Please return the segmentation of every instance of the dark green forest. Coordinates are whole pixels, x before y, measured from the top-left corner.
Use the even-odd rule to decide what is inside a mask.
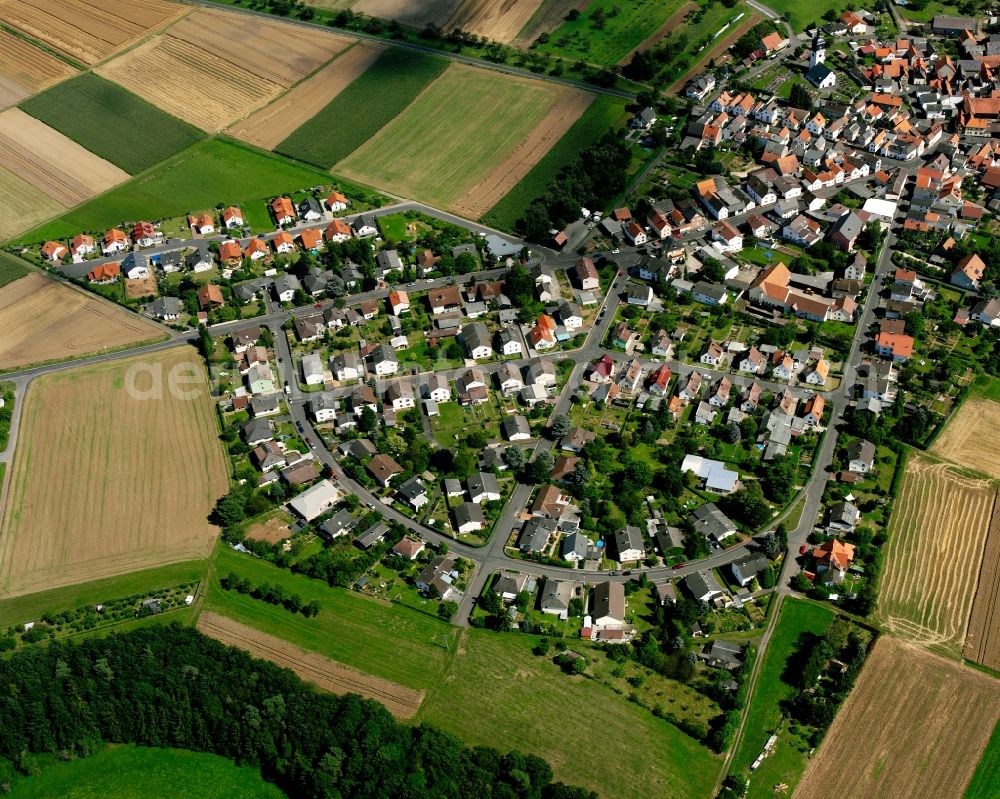
[[[554,782],[549,763],[535,756],[501,752],[487,747],[468,748],[456,737],[424,725],[413,727],[398,723],[380,704],[352,695],[341,697],[316,692],[291,672],[200,635],[197,631],[174,624],[112,635],[104,639],[27,648],[0,662],[0,784],[9,783],[14,769],[32,773],[37,755],[87,756],[105,743],[132,743],[146,746],[184,748],[222,755],[242,765],[253,765],[291,797],[347,798],[352,797],[476,797],[556,799],[593,799],[597,794]]]

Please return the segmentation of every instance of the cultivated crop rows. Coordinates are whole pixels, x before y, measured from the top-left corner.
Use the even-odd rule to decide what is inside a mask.
[[[964,656],[1000,672],[1000,492],[994,504],[992,518],[985,548],[975,597],[970,618],[968,633],[963,650]]]
[[[962,477],[953,466],[914,456],[908,463],[902,486],[894,508],[886,551],[885,575],[881,591],[880,614],[889,629],[925,645],[940,645],[957,650],[964,640],[985,536],[996,491],[989,481]]]
[[[74,69],[64,62],[24,40],[0,29],[0,107],[16,103],[25,97],[41,90],[73,74]]]
[[[1000,714],[995,681],[990,677],[885,635],[876,642],[855,686],[834,721],[794,795],[795,799],[869,799],[873,797],[906,797],[910,799],[960,799]]]
[[[972,397],[963,402],[934,444],[931,451],[937,456],[1000,479],[1000,403],[982,398]]]

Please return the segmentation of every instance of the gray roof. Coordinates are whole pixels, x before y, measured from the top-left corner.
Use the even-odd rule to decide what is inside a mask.
[[[736,525],[713,503],[708,503],[696,509],[691,515],[693,526],[707,536],[718,539],[725,536],[732,531],[736,529]]]
[[[847,450],[848,460],[861,460],[870,463],[874,462],[876,451],[875,445],[871,442],[863,439],[858,439],[849,444]]]
[[[464,502],[456,508],[454,512],[457,525],[461,526],[466,523],[471,522],[477,522],[481,524],[485,524],[485,519],[480,505],[470,502]]]
[[[525,525],[519,539],[519,548],[526,550],[536,552],[542,551],[548,542],[551,534],[556,530],[557,524],[553,519],[532,518]]]
[[[171,315],[181,315],[184,311],[184,304],[179,298],[173,297],[160,297],[152,302],[149,306],[150,313],[162,318]]]
[[[574,584],[568,581],[546,578],[541,595],[540,603],[542,608],[558,609],[564,611],[568,610],[574,588]]]
[[[616,554],[631,549],[637,549],[641,551],[645,551],[645,547],[640,528],[629,525],[615,532],[614,536],[616,547]]]
[[[249,421],[243,426],[242,430],[245,440],[249,442],[260,442],[273,439],[273,432],[269,420],[265,418],[254,418]]]
[[[498,480],[494,474],[487,472],[475,472],[467,480],[467,486],[471,496],[484,492],[500,494],[500,490]]]
[[[396,490],[408,500],[413,500],[427,493],[426,488],[418,477],[413,477],[401,484]]]
[[[320,529],[331,537],[335,537],[349,530],[354,527],[358,520],[348,510],[344,509],[339,511],[322,525]]]
[[[723,593],[722,587],[711,571],[701,571],[689,575],[682,581],[686,589],[696,598],[703,597],[711,593]]]
[[[491,347],[491,338],[488,330],[484,324],[477,322],[465,326],[462,330],[463,339],[467,348],[471,351],[482,346]]]
[[[501,425],[501,429],[504,436],[509,439],[514,435],[519,434],[531,434],[530,425],[526,417],[519,415],[515,415],[504,420]]]
[[[382,539],[388,531],[387,525],[383,522],[377,522],[361,534],[355,540],[356,544],[365,549],[369,548]]]

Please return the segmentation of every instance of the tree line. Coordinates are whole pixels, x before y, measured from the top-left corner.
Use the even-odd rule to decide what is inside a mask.
[[[297,594],[287,594],[284,588],[280,585],[272,585],[266,582],[258,586],[253,584],[246,578],[239,576],[233,572],[220,579],[220,585],[225,590],[233,590],[271,604],[282,606],[291,613],[300,613],[307,618],[318,616],[321,608],[319,601],[304,602],[301,596]]]
[[[87,756],[107,742],[182,748],[213,753],[256,768],[290,796],[341,799],[352,797],[479,797],[547,799],[596,799],[596,793],[554,782],[551,767],[543,758],[514,752],[503,754],[490,747],[466,747],[458,738],[425,725],[412,727],[396,722],[383,706],[355,695],[339,696],[318,693],[292,673],[201,635],[193,629],[173,624],[142,629],[76,644],[60,642],[19,652],[0,664],[0,681],[5,687],[0,703],[0,785],[10,782],[12,769],[34,773],[38,755]]]

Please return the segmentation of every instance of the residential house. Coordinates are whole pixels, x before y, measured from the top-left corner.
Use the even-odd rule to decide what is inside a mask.
[[[548,548],[551,536],[555,533],[557,526],[556,520],[549,518],[532,518],[525,523],[518,540],[518,548],[523,552],[541,553]]]
[[[366,467],[367,470],[380,486],[384,488],[388,488],[394,478],[404,473],[403,469],[394,459],[387,455],[383,454],[378,454],[373,457]]]
[[[717,368],[725,364],[725,353],[720,344],[712,340],[707,346],[705,351],[699,358],[700,363],[712,366]]]
[[[279,302],[292,302],[297,291],[301,291],[302,287],[300,281],[294,274],[287,273],[277,276],[272,284],[272,288],[274,295]]]
[[[629,305],[648,306],[654,300],[654,294],[653,290],[650,286],[634,283],[630,283],[626,292],[626,300]]]
[[[536,323],[528,333],[527,338],[530,345],[537,351],[542,351],[555,347],[557,342],[555,330],[556,326],[555,320],[549,315],[543,313],[539,315]]]
[[[768,361],[756,346],[752,346],[740,362],[739,367],[739,371],[758,375],[764,373]]]
[[[833,529],[844,532],[853,532],[857,524],[861,517],[860,511],[853,503],[846,500],[843,500],[833,505],[828,511],[827,520],[827,525],[828,529]]]
[[[418,511],[429,502],[429,498],[426,487],[418,477],[413,477],[399,485],[396,491],[413,510]]]
[[[270,202],[270,208],[276,224],[282,226],[294,223],[296,219],[294,207],[290,199],[286,197],[278,197]]]
[[[443,375],[435,373],[429,376],[423,388],[423,396],[438,403],[451,401],[451,390],[449,380]]]
[[[102,252],[106,256],[125,251],[130,248],[129,240],[126,234],[121,229],[111,229],[106,231],[103,237]]]
[[[223,210],[222,215],[223,224],[227,230],[235,228],[242,227],[245,223],[244,217],[240,208],[235,206],[229,206]]]
[[[876,458],[876,447],[872,442],[862,439],[858,439],[853,441],[848,445],[847,450],[848,470],[858,474],[868,474],[874,470]]]
[[[415,560],[420,553],[425,549],[425,545],[423,541],[418,540],[408,537],[404,537],[392,547],[391,551],[396,555],[406,560],[411,561]]]
[[[73,238],[70,245],[70,250],[74,259],[82,259],[85,255],[93,254],[96,250],[96,246],[93,237],[87,234],[81,233]]]
[[[470,475],[466,482],[469,495],[471,502],[477,505],[489,501],[499,501],[502,497],[498,481],[495,475],[489,472],[477,472]]]
[[[298,215],[301,220],[308,222],[318,221],[323,219],[323,210],[320,201],[314,197],[308,196],[303,199],[298,203],[297,208]]]
[[[756,553],[747,555],[732,563],[730,567],[734,578],[738,582],[740,586],[745,587],[751,583],[762,572],[768,567],[769,561],[762,554]]]
[[[835,537],[814,548],[812,552],[815,572],[820,581],[837,584],[842,583],[855,555],[855,545],[840,542]]]
[[[329,242],[340,243],[349,240],[352,236],[352,228],[348,223],[340,219],[333,219],[323,232],[324,239]]]
[[[614,532],[615,552],[619,563],[638,561],[645,557],[645,545],[641,531],[638,527],[628,525]]]
[[[719,542],[735,534],[737,530],[736,524],[731,520],[713,503],[708,503],[697,508],[691,515],[691,523],[694,528],[708,537]]]
[[[484,324],[479,322],[475,322],[465,326],[462,330],[463,343],[470,357],[475,360],[490,358],[494,353],[492,346],[490,333]]]
[[[309,353],[302,356],[301,367],[304,381],[307,386],[321,385],[324,380],[324,368],[319,354],[315,353]]]
[[[358,353],[352,350],[348,350],[340,353],[333,357],[330,362],[331,370],[336,380],[340,382],[359,379],[361,375],[361,365]]]
[[[391,313],[397,317],[410,310],[410,300],[407,292],[400,290],[389,292],[388,301]]]
[[[340,489],[329,480],[323,480],[291,500],[288,504],[289,508],[297,515],[308,522],[320,516],[331,509],[338,502],[342,499],[343,495]]]
[[[352,227],[355,237],[360,238],[365,238],[375,236],[379,233],[375,217],[371,214],[362,214],[352,223]]]
[[[620,628],[624,625],[626,605],[624,583],[607,581],[596,584],[592,592],[592,617],[595,630],[600,630]]]
[[[550,388],[556,386],[556,370],[554,364],[549,359],[540,359],[531,362],[528,366],[526,372],[526,385],[536,385]]]
[[[220,287],[214,284],[209,283],[203,285],[197,292],[197,298],[200,310],[206,310],[221,307],[225,305],[224,298]]]
[[[599,275],[595,265],[592,259],[588,257],[578,259],[575,263],[574,270],[576,281],[581,289],[587,291],[596,291],[600,289]]]
[[[725,592],[715,576],[711,571],[706,570],[693,573],[684,578],[681,582],[688,593],[698,602],[710,602],[717,597],[722,596]]]
[[[570,581],[550,578],[546,577],[540,597],[540,608],[543,613],[554,615],[564,618],[568,617],[569,606],[577,584]]]
[[[451,601],[460,597],[461,593],[453,583],[458,576],[455,557],[450,555],[439,555],[432,560],[421,572],[415,580],[418,590],[429,596],[435,596],[444,601]]]
[[[412,386],[408,380],[404,378],[393,381],[389,384],[386,390],[385,397],[385,402],[396,412],[407,410],[415,407],[415,403]]]
[[[971,291],[978,291],[980,282],[986,269],[986,264],[978,254],[973,253],[962,258],[949,278],[952,284]]]
[[[726,463],[696,455],[687,454],[683,460],[680,468],[682,473],[692,472],[700,479],[704,481],[703,487],[708,491],[719,494],[729,494],[736,490],[739,480],[738,472],[731,470]]]
[[[875,340],[875,351],[883,357],[890,358],[893,362],[900,363],[907,362],[912,355],[915,341],[913,337],[901,333],[879,332]]]
[[[397,373],[399,369],[399,361],[394,349],[387,344],[378,344],[370,355],[374,368],[377,377],[383,377]]]
[[[566,301],[562,301],[558,307],[557,313],[560,321],[567,331],[577,330],[583,326],[583,318],[582,313],[579,307],[573,303]]]
[[[580,562],[585,560],[594,546],[593,542],[578,530],[569,534],[563,539],[561,552],[563,559],[573,562]]]
[[[178,297],[159,297],[147,306],[147,311],[153,316],[163,321],[175,321],[185,314],[185,307],[183,302]]]
[[[448,313],[461,311],[463,303],[459,287],[455,286],[445,286],[438,288],[433,288],[427,293],[427,298],[432,314],[437,315]]]
[[[334,398],[327,395],[321,395],[310,399],[308,404],[310,413],[314,421],[318,423],[323,423],[335,421],[339,407],[339,403]]]
[[[486,525],[486,520],[480,505],[469,502],[465,502],[454,509],[454,527],[457,533],[462,534],[466,534],[480,531],[484,529]]]
[[[46,241],[41,249],[42,257],[46,260],[52,262],[56,262],[60,261],[69,254],[69,249],[60,242],[54,241]]]
[[[816,362],[812,369],[808,373],[806,377],[806,382],[812,385],[824,386],[828,378],[830,363],[825,359],[820,357]]]
[[[692,401],[700,396],[702,385],[702,375],[696,371],[692,371],[689,375],[687,380],[683,387],[678,394],[681,400],[688,402]]]
[[[507,418],[501,423],[501,433],[507,440],[513,442],[530,440],[532,436],[529,421],[522,415],[515,415]]]

